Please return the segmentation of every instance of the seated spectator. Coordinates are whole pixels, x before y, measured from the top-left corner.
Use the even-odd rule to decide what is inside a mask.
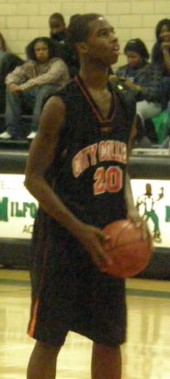
[[[152,62],[157,65],[158,65],[162,72],[163,79],[162,80],[162,92],[164,99],[164,108],[166,108],[167,104],[170,99],[170,19],[161,19],[156,26],[155,30],[156,40],[152,50]]]
[[[7,89],[6,94],[6,104],[5,119],[6,131],[0,134],[0,138],[4,140],[11,139],[22,139],[23,137],[21,122],[21,117],[25,110],[25,106],[33,112],[31,128],[31,132],[27,138],[32,139],[35,137],[38,127],[41,111],[44,103],[47,97],[56,93],[56,90],[62,87],[69,79],[69,75],[67,67],[61,58],[56,58],[53,45],[49,37],[37,37],[26,48],[27,55],[29,59],[22,66],[18,67],[11,73],[6,78]]]
[[[23,62],[23,60],[16,55],[10,52],[8,48],[5,40],[1,32],[0,35],[0,101],[0,112],[4,112],[5,110],[5,92],[6,88],[5,83],[5,78],[7,74],[14,70],[16,66],[21,65]]]
[[[77,53],[74,47],[70,45],[70,44],[67,39],[67,30],[65,21],[63,15],[59,13],[53,13],[49,18],[50,36],[52,41],[53,41],[55,48],[55,52],[56,56],[60,56],[64,61],[67,65],[69,72],[71,78],[75,76],[79,71],[79,61]],[[70,23],[74,18],[79,16],[80,15],[76,14],[70,17]]]
[[[146,121],[151,119],[160,113],[162,109],[161,96],[162,98],[161,88],[161,84],[162,76],[161,71],[156,65],[149,63],[149,54],[147,49],[143,41],[137,38],[129,40],[125,46],[124,51],[127,58],[127,64],[117,69],[116,74],[120,81],[122,81],[125,87],[134,92],[136,98],[137,106],[137,113],[141,120],[141,124],[145,127]]]

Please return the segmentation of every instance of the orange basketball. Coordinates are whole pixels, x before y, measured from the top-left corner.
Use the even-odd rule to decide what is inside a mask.
[[[148,231],[148,238],[143,240],[142,235],[142,226],[138,227],[133,223],[129,220],[121,220],[108,224],[103,230],[105,235],[110,237],[105,246],[106,250],[109,255],[111,259],[111,265],[107,266],[106,271],[110,275],[122,278],[126,278],[135,276],[146,268],[152,256],[153,251],[152,240],[150,235]]]

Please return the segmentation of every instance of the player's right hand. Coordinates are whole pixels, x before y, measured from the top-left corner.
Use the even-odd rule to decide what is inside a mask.
[[[85,250],[89,253],[93,262],[100,270],[104,272],[106,267],[110,264],[111,264],[110,259],[104,247],[106,241],[107,241],[108,237],[106,237],[102,230],[96,227],[89,225],[85,225],[82,230],[78,233],[77,237],[83,246]]]

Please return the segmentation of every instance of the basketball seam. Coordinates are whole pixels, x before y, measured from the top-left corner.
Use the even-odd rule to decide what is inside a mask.
[[[128,226],[129,226],[130,222],[131,221],[127,220],[127,225],[124,226],[121,230],[116,238],[115,242],[115,246],[116,246],[121,235]],[[120,244],[119,246],[121,246]]]

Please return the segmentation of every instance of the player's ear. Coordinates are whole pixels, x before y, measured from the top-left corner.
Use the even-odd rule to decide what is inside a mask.
[[[78,52],[82,54],[86,54],[88,50],[88,46],[86,42],[78,42],[76,45]]]

